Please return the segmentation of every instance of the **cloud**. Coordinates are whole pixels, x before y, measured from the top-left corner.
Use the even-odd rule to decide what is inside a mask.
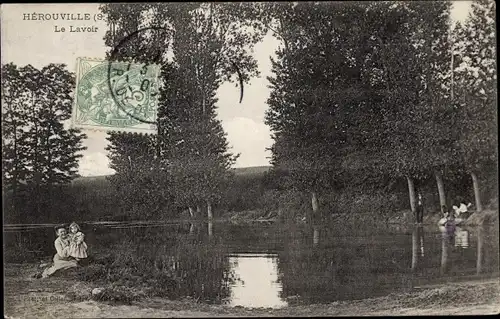
[[[222,122],[223,128],[228,134],[227,138],[231,148],[230,151],[236,154],[241,153],[234,167],[243,167],[254,166],[269,165],[269,159],[266,159],[272,154],[264,149],[272,145],[269,127],[262,122],[258,122],[248,118],[242,117],[237,117]]]

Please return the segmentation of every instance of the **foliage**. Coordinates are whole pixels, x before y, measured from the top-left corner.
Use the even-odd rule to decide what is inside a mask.
[[[10,191],[15,199],[19,194],[20,185],[24,184],[23,188],[28,191],[30,202],[33,207],[28,211],[40,213],[43,203],[42,186],[48,189],[55,185],[66,184],[77,176],[78,164],[81,153],[85,148],[81,143],[86,136],[75,129],[65,129],[63,122],[68,120],[71,116],[72,92],[74,85],[74,76],[65,69],[65,65],[50,64],[39,70],[30,65],[19,68],[13,64],[2,65],[2,106],[3,130],[2,147],[4,168],[3,172],[4,186]]]
[[[274,18],[278,22],[276,33],[283,38],[284,46],[276,52],[278,58],[272,65],[274,77],[269,78],[272,90],[268,103],[270,108],[266,115],[266,122],[274,132],[273,161],[276,166],[290,171],[292,184],[304,190],[317,190],[331,186],[335,179],[341,172],[341,157],[348,152],[353,144],[364,143],[359,124],[368,123],[359,117],[364,112],[352,112],[357,108],[368,107],[363,111],[370,112],[370,106],[363,102],[367,99],[360,74],[361,63],[357,63],[362,57],[361,53],[364,49],[360,28],[349,28],[347,24],[349,17],[341,17],[345,14],[359,15],[363,9],[363,5],[341,4],[322,4],[301,3],[284,8],[277,5]],[[335,23],[320,23],[316,21],[335,21]]]
[[[78,153],[84,149],[81,143],[86,136],[75,129],[64,129],[63,121],[70,119],[72,99],[70,95],[73,89],[74,83],[73,75],[66,71],[64,65],[51,64],[39,70],[30,65],[20,68],[11,63],[2,67],[3,118],[4,128],[3,135],[4,165],[4,176],[8,185],[21,182],[34,183],[38,185],[67,183],[77,176],[78,159],[82,156]]]
[[[470,171],[482,171],[498,162],[497,145],[497,134],[498,130],[496,118],[497,114],[496,96],[497,84],[496,54],[495,5],[494,1],[473,1],[472,10],[468,18],[463,25],[457,25],[453,31],[455,61],[454,66],[454,82],[456,122],[455,126],[459,127],[455,146],[459,150],[460,162]]]
[[[444,174],[448,183],[461,179],[465,168],[478,167],[478,162],[494,161],[496,153],[494,100],[496,77],[494,58],[493,3],[479,0],[473,7],[473,13],[466,24],[469,31],[468,45],[462,45],[463,55],[474,55],[466,59],[482,66],[481,80],[476,80],[477,76],[461,81],[462,94],[469,96],[471,92],[483,92],[465,106],[452,101],[450,22],[451,1],[436,2],[302,3],[268,5],[267,25],[283,43],[276,53],[277,59],[272,61],[271,93],[268,103],[270,107],[266,115],[266,122],[273,132],[273,166],[289,171],[286,178],[289,187],[295,187],[304,191],[320,191],[324,198],[330,192],[349,193],[343,188],[352,186],[360,192],[373,186],[384,188],[396,178],[407,176],[423,181],[437,173]]]
[[[107,45],[114,46],[124,37],[144,28],[154,28],[137,34],[115,52],[115,59],[130,59],[150,63],[155,62],[161,65],[163,88],[160,95],[160,108],[158,116],[158,135],[153,146],[149,141],[149,137],[132,137],[114,133],[109,136],[112,163],[117,169],[117,178],[113,180],[117,187],[127,184],[134,188],[146,189],[152,195],[163,200],[173,198],[178,207],[220,202],[222,190],[230,178],[229,168],[237,158],[228,152],[227,142],[221,124],[216,118],[216,91],[224,81],[233,81],[237,73],[243,82],[248,82],[250,77],[257,74],[257,65],[250,53],[251,48],[262,36],[258,29],[259,25],[254,23],[256,12],[253,4],[215,4],[190,3],[186,4],[148,4],[144,5],[108,4],[101,7],[111,26],[105,37]],[[161,177],[156,185],[169,186],[167,191],[162,191],[141,179],[132,179],[130,167],[120,164],[128,160],[140,162],[146,179],[155,179],[148,176],[159,170]],[[133,150],[138,153],[134,158],[124,151],[135,143],[143,145]],[[156,168],[148,173],[147,167]]]
[[[451,27],[450,1],[428,2],[253,3],[107,4],[100,6],[110,24],[104,40],[109,48],[108,58],[154,63],[161,65],[161,85],[157,135],[110,133],[108,137],[111,167],[118,173],[107,178],[113,187],[104,186],[90,190],[85,186],[59,187],[75,178],[83,133],[64,127],[63,122],[69,119],[74,78],[62,65],[51,64],[39,70],[31,66],[19,68],[12,63],[2,66],[2,87],[4,198],[9,206],[24,214],[8,213],[8,220],[59,219],[60,215],[87,216],[94,218],[171,218],[187,207],[216,207],[221,210],[236,211],[252,210],[289,217],[301,216],[311,208],[310,192],[316,193],[326,215],[339,212],[400,210],[405,204],[403,176],[414,178],[418,189],[429,196],[428,206],[436,206],[434,173],[443,173],[449,198],[472,198],[469,172],[479,175],[482,195],[494,201],[497,192],[496,75],[494,13],[494,1],[476,0],[465,23]],[[259,72],[252,50],[268,31],[282,42],[272,62],[271,90],[265,121],[273,132],[272,160],[274,169],[264,175],[236,176],[231,168],[238,156],[229,152],[226,135],[217,116],[217,91],[224,82],[246,83]]]

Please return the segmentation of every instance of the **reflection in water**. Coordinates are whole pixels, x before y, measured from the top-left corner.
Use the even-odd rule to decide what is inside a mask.
[[[484,237],[483,228],[481,225],[477,230],[477,254],[476,269],[476,273],[479,274],[482,272],[483,264],[483,251]]]
[[[316,228],[314,228],[313,233],[313,245],[316,246],[319,242],[319,230]]]
[[[238,254],[229,258],[230,263],[234,272],[235,276],[240,278],[232,284],[230,306],[261,307],[282,307],[288,304],[280,298],[281,285],[278,281],[277,260],[277,255],[265,254],[260,255],[252,254]]]
[[[424,255],[424,243],[423,236],[424,232],[422,226],[418,226],[414,228],[412,235],[412,265],[411,267],[413,271],[417,268],[418,264],[419,257],[423,257]]]
[[[455,231],[455,247],[468,248],[469,246],[469,232],[466,230],[464,230],[459,227],[457,227]]]
[[[444,227],[440,227],[442,232],[441,249],[441,266],[440,268],[441,274],[446,274],[450,268],[451,264],[448,257],[449,253],[449,249],[452,244],[454,237],[454,233],[450,232],[449,228]]]
[[[416,228],[415,228],[412,233],[412,260],[411,269],[414,270],[416,269],[418,262],[418,232]]]
[[[420,254],[423,258],[424,254],[424,243],[423,230],[422,232],[422,236],[420,238]]]
[[[294,303],[310,303],[352,300],[381,296],[412,285],[416,279],[433,283],[445,273],[456,277],[480,274],[498,275],[499,256],[498,251],[498,228],[486,227],[469,231],[474,236],[465,236],[464,230],[442,227],[442,234],[435,228],[416,227],[411,235],[402,230],[350,229],[335,225],[307,227],[278,225],[247,225],[209,224],[192,222],[151,227],[129,227],[113,228],[108,226],[88,225],[83,230],[92,255],[102,263],[113,263],[119,271],[114,277],[118,284],[145,285],[151,289],[152,296],[172,298],[190,296],[199,301],[258,307],[277,307]],[[55,236],[52,228],[6,230],[4,225],[4,256],[6,262],[19,263],[38,262],[42,259],[50,260],[54,253],[53,243]],[[251,258],[250,252],[260,255]],[[410,260],[413,272],[408,271]]]

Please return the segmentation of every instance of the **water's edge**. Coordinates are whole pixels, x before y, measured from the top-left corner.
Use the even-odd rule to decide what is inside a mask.
[[[336,316],[369,315],[381,316],[388,315],[439,315],[462,314],[498,314],[500,301],[500,279],[473,281],[429,287],[422,287],[409,293],[394,293],[387,296],[368,299],[321,304],[289,306],[277,309],[263,308],[230,307],[219,305],[205,305],[188,299],[176,301],[154,298],[146,299],[128,304],[112,304],[92,300],[91,293],[92,286],[79,284],[78,288],[83,294],[87,293],[87,298],[72,300],[60,292],[75,287],[75,282],[62,278],[52,278],[50,286],[44,281],[29,279],[26,275],[27,265],[5,264],[5,315],[9,317],[20,317],[24,316],[43,317],[49,312],[55,317],[82,317],[90,315],[94,317],[152,317],[194,317],[247,316]],[[442,296],[436,301],[437,295]],[[464,301],[463,296],[469,297]]]

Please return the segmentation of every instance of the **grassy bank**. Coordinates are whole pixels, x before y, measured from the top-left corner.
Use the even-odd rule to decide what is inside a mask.
[[[498,223],[499,219],[499,214],[498,209],[488,209],[481,212],[475,212],[471,213],[463,223],[463,225],[470,226],[477,226],[490,224],[494,224]],[[385,222],[392,224],[413,224],[412,214],[410,210],[405,210],[399,212],[392,217],[385,219],[378,219],[376,223]],[[439,212],[431,212],[424,215],[423,222],[426,225],[437,225],[439,220],[442,218],[442,214]]]
[[[4,311],[7,318],[25,317],[34,318],[107,317],[214,317],[237,316],[347,316],[357,315],[361,316],[408,315],[495,314],[500,312],[500,283],[498,279],[485,281],[468,282],[437,287],[422,287],[411,292],[394,294],[378,298],[310,305],[295,305],[277,309],[230,307],[222,305],[209,305],[197,302],[191,299],[173,300],[158,298],[142,297],[126,301],[103,301],[98,294],[92,295],[92,291],[97,287],[93,284],[80,281],[71,275],[40,280],[30,278],[34,265],[23,265],[7,264],[5,271]]]

